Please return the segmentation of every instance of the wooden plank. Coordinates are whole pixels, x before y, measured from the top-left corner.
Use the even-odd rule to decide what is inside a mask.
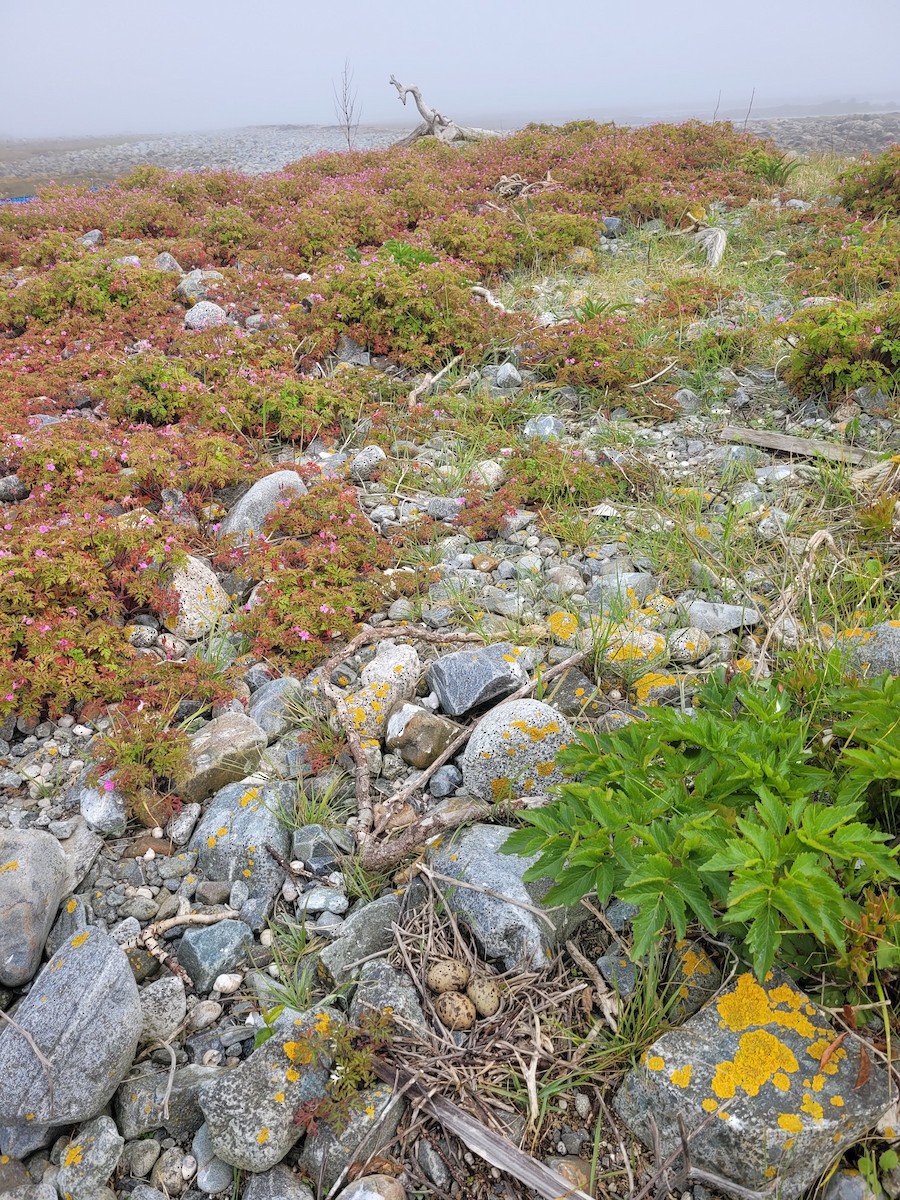
[[[592,1200],[586,1193],[576,1188],[561,1175],[516,1147],[510,1140],[495,1133],[446,1098],[434,1094],[417,1083],[409,1072],[376,1058],[373,1067],[375,1074],[385,1083],[403,1087],[405,1095],[413,1099],[448,1131],[460,1139],[470,1151],[478,1155],[492,1166],[508,1174],[536,1192],[547,1200]]]
[[[874,452],[855,448],[819,439],[809,439],[762,430],[726,425],[721,432],[722,438],[727,441],[757,446],[801,457],[822,457],[855,465],[866,465],[875,461],[877,457]]]

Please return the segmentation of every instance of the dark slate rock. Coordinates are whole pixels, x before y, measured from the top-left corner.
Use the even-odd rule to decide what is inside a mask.
[[[190,976],[198,992],[208,992],[217,976],[243,963],[254,941],[252,930],[240,920],[224,920],[212,925],[190,928],[183,936],[178,952],[178,960]]]
[[[442,711],[452,716],[459,716],[480,705],[506,697],[527,681],[528,675],[520,659],[523,651],[509,643],[498,643],[489,646],[463,650],[440,656],[430,666],[427,674],[428,682],[438,697]]]

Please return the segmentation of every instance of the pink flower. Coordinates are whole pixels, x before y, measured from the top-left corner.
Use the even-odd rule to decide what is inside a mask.
[[[104,780],[102,786],[105,791],[109,792],[114,790],[115,786],[112,780]]]
[[[56,470],[55,465],[52,461],[48,461],[45,465],[45,469],[52,472]]]

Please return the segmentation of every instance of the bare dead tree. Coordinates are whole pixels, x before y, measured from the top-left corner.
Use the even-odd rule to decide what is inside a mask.
[[[353,85],[354,75],[349,60],[345,60],[342,73],[339,82],[333,84],[334,112],[347,144],[348,150],[352,150],[359,126],[361,110],[358,101],[358,93]]]
[[[420,124],[408,135],[396,144],[403,146],[410,145],[420,138],[430,136],[446,143],[461,141],[475,141],[490,137],[500,136],[498,131],[462,126],[450,118],[425,104],[418,86],[401,84],[391,75],[390,83],[397,91],[401,101],[405,106],[408,95],[412,96],[422,120]]]

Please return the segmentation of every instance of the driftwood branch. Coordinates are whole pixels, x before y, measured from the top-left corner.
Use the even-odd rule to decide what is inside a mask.
[[[726,425],[720,433],[723,440],[742,444],[759,446],[776,451],[802,457],[822,457],[837,461],[842,461],[857,465],[868,465],[875,457],[873,452],[859,449],[820,439],[809,439],[762,430]]]
[[[396,144],[401,146],[410,145],[420,138],[431,136],[445,143],[477,141],[485,138],[500,136],[498,131],[463,126],[426,104],[417,86],[402,84],[392,75],[389,82],[397,91],[399,98],[405,107],[408,97],[412,96],[422,122],[408,135]]]

